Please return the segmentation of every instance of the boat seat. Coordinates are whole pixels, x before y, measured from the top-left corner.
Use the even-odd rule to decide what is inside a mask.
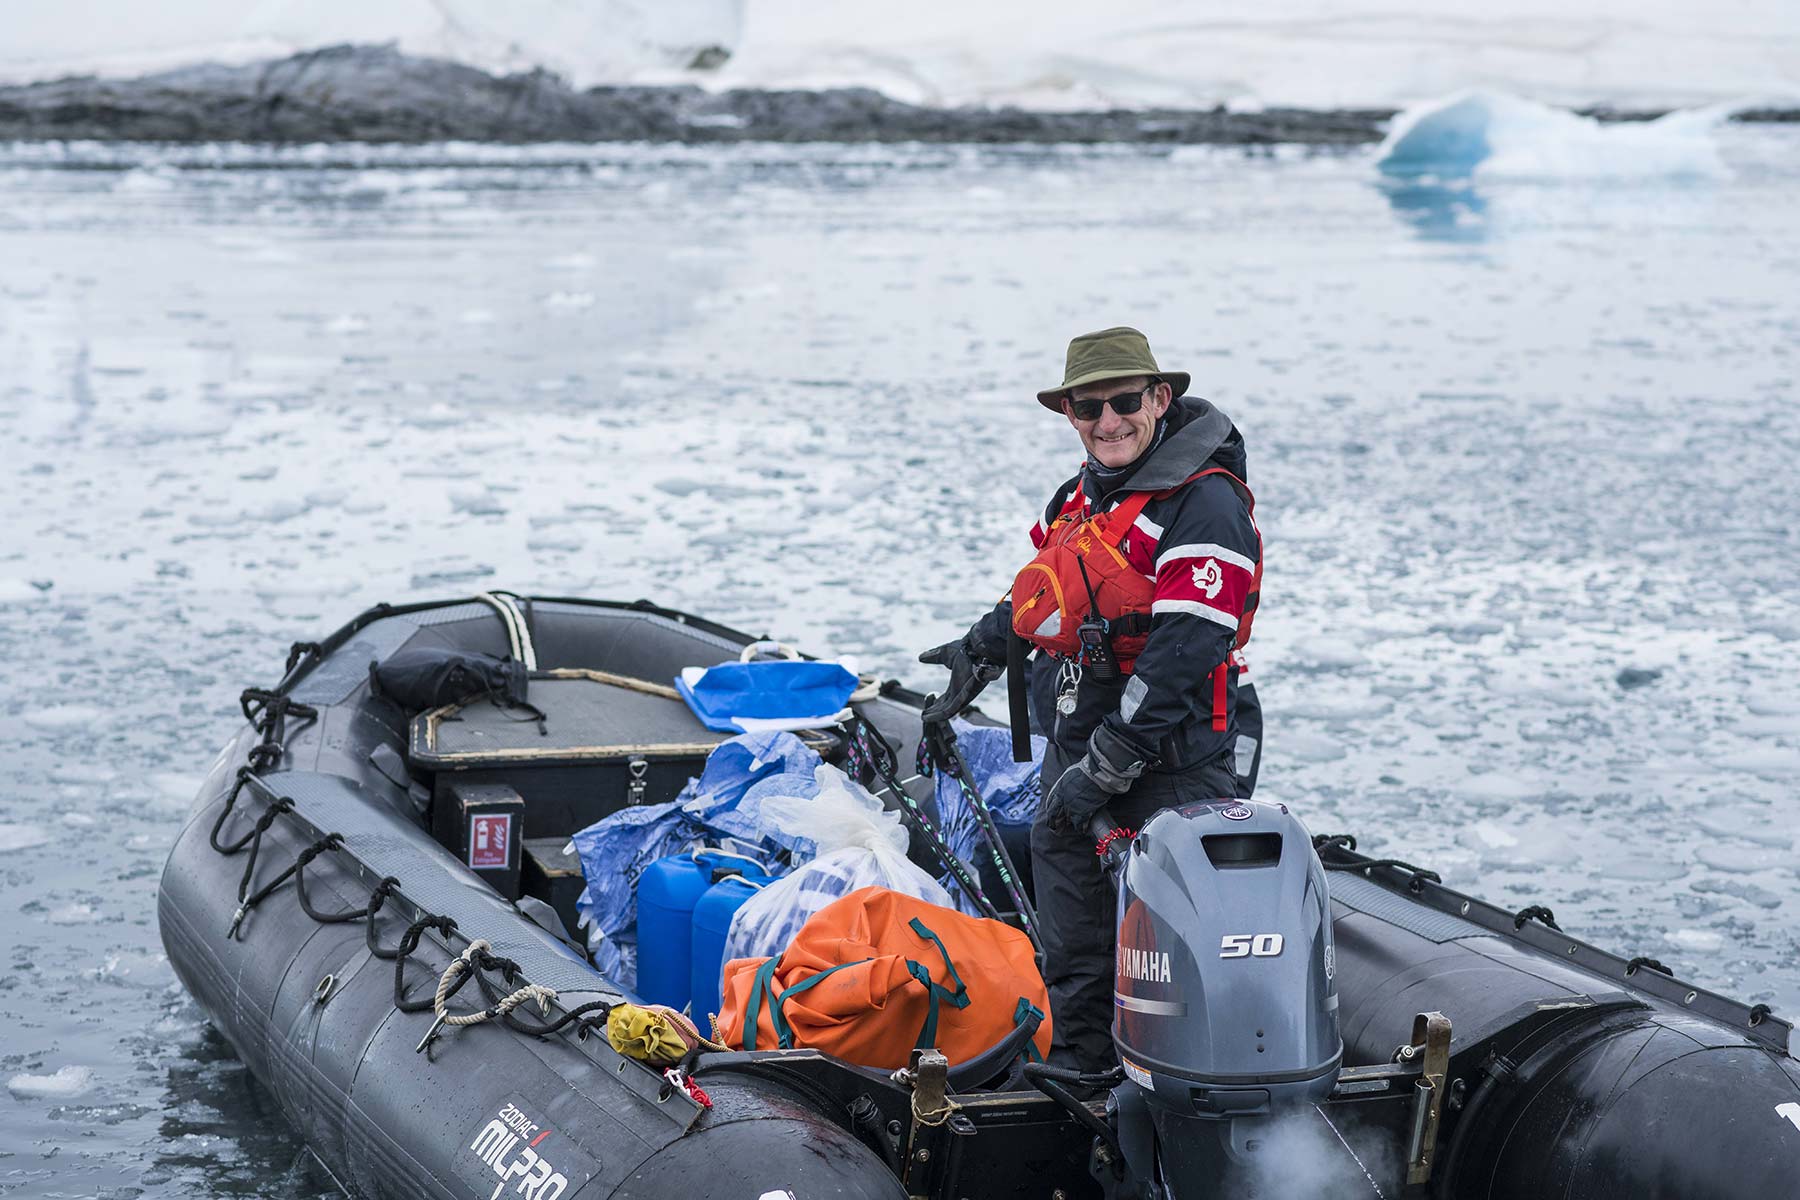
[[[412,769],[435,773],[434,806],[447,811],[445,792],[451,780],[510,785],[524,798],[524,838],[535,840],[567,836],[624,807],[668,802],[676,798],[690,778],[702,774],[708,754],[734,735],[705,729],[672,686],[586,668],[534,672],[528,685],[531,710],[502,708],[482,698],[423,711],[411,720],[407,760]],[[815,752],[828,756],[838,740],[826,732],[810,731],[799,735]],[[440,840],[450,835],[441,814],[433,819]]]
[[[522,892],[551,905],[567,929],[572,931],[578,929],[580,914],[576,903],[586,886],[579,857],[569,849],[570,843],[567,837],[522,839]]]

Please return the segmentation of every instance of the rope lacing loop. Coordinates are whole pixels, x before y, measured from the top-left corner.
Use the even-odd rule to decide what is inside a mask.
[[[1753,1028],[1759,1026],[1764,1020],[1773,1015],[1773,1011],[1770,1005],[1766,1003],[1759,1003],[1751,1007],[1748,1018],[1748,1025]]]
[[[373,918],[383,906],[385,902],[400,886],[400,880],[393,876],[386,876],[372,889],[365,913],[368,918]]]
[[[218,839],[224,824],[233,811],[239,796],[245,786],[254,775],[252,769],[246,766],[238,769],[235,782],[227,797],[209,836],[210,843],[215,852],[225,855],[234,854],[241,844],[231,848],[221,845]]]
[[[490,1004],[487,1008],[467,1013],[451,1013],[447,1001],[471,978],[476,978],[478,972],[504,963],[516,970],[516,965],[488,954],[490,943],[483,939],[476,939],[445,967],[429,1006],[435,1014],[434,1022],[416,1048],[419,1053],[426,1050],[443,1026],[469,1026],[508,1016],[517,1007],[529,1001],[536,1001],[541,1014],[548,1015],[550,1002],[558,998],[555,990],[542,985],[528,983]]]
[[[372,891],[366,911],[367,923],[365,930],[366,945],[372,955],[385,960],[393,960],[396,951],[381,948],[378,942],[378,928],[376,916],[400,886],[398,878],[389,876],[380,881]]]
[[[239,905],[235,911],[227,933],[228,940],[236,938],[239,929],[251,906],[251,902],[246,899],[254,872],[263,836],[282,813],[291,811],[293,806],[291,800],[280,798],[272,802],[245,837],[232,845],[225,853],[234,853],[248,845],[249,851],[244,872],[237,890]]]
[[[430,1003],[410,1002],[406,997],[405,969],[408,957],[416,951],[425,930],[435,929],[447,938],[457,927],[453,918],[428,913],[412,922],[401,936],[392,955],[395,966],[394,985],[394,1002],[397,1009],[403,1012],[418,1012],[430,1007]]]
[[[265,742],[254,744],[247,753],[247,759],[252,770],[259,774],[267,772],[279,765],[285,748],[278,742]]]
[[[306,882],[304,868],[315,855],[297,863],[294,872],[295,890],[303,911],[314,921],[324,924],[344,923],[364,918],[370,914],[366,906],[348,908],[338,912],[323,912],[316,908],[311,901]],[[398,881],[388,876],[376,890],[382,892],[382,901],[386,900],[386,888],[382,885],[397,886]],[[342,841],[340,837],[338,843],[330,849],[337,850],[342,848]]]
[[[290,646],[284,670],[284,676],[292,673],[300,661],[306,656],[319,657],[323,655],[323,647],[320,642],[296,641]]]
[[[247,757],[251,770],[260,774],[278,765],[284,752],[283,740],[284,726],[288,715],[298,716],[308,723],[317,719],[319,711],[314,707],[296,702],[286,693],[249,687],[240,694],[240,707],[245,717],[262,735],[260,742],[250,748]]]
[[[1627,976],[1632,976],[1641,968],[1646,968],[1672,977],[1672,971],[1657,959],[1646,956],[1638,956],[1630,959],[1626,965],[1624,973]]]
[[[251,895],[245,896],[255,865],[256,854],[254,848],[239,887],[240,905],[234,916],[228,936],[235,937],[245,916],[290,878],[294,876],[298,888],[299,874],[305,866],[323,853],[336,851],[342,847],[343,835],[333,832],[302,850],[291,865]],[[270,809],[258,823],[270,822],[283,810],[272,804]],[[286,800],[278,802],[292,807]]]
[[[1415,894],[1421,893],[1426,882],[1441,884],[1441,876],[1436,872],[1397,858],[1381,858],[1355,862],[1321,862],[1327,870],[1361,872],[1368,876],[1375,868],[1390,867],[1405,871],[1412,877],[1408,882],[1408,890]],[[1334,850],[1356,852],[1358,845],[1356,836],[1348,834],[1323,834],[1312,836],[1313,849],[1322,856]]]
[[[1519,931],[1532,919],[1539,920],[1550,929],[1560,932],[1560,927],[1555,920],[1552,909],[1541,905],[1531,905],[1519,910],[1513,917],[1514,928]]]
[[[395,947],[384,949],[377,943],[378,927],[372,919],[366,931],[368,947],[373,956],[390,962],[417,949],[420,933],[426,928],[437,927],[430,922],[448,921],[453,929],[455,922],[449,918],[428,914],[420,919],[428,923],[422,925],[416,923],[403,932]],[[383,897],[384,901],[393,889],[389,890]],[[410,946],[407,941],[409,934],[411,938]],[[374,905],[377,910],[382,906]],[[448,933],[448,929],[439,931]]]

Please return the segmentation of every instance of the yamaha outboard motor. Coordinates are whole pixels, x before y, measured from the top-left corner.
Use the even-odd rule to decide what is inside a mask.
[[[1125,1194],[1177,1198],[1221,1195],[1220,1184],[1234,1181],[1233,1196],[1253,1195],[1262,1136],[1281,1113],[1325,1100],[1336,1083],[1343,1052],[1333,980],[1332,926],[1323,869],[1304,825],[1282,804],[1219,799],[1158,812],[1130,842],[1115,841],[1110,849],[1119,882],[1114,1038],[1126,1075],[1110,1103],[1129,1186]]]

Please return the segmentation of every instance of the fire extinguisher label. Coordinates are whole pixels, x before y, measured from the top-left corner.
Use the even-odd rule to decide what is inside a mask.
[[[472,868],[507,868],[509,861],[512,819],[512,813],[471,814],[469,831],[467,864]]]

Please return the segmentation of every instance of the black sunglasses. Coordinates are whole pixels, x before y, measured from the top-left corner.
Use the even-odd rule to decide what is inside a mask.
[[[1155,380],[1141,389],[1106,397],[1079,399],[1070,398],[1071,413],[1077,419],[1085,422],[1099,419],[1105,406],[1110,405],[1115,413],[1121,416],[1133,414],[1141,409],[1145,397],[1160,381]]]

